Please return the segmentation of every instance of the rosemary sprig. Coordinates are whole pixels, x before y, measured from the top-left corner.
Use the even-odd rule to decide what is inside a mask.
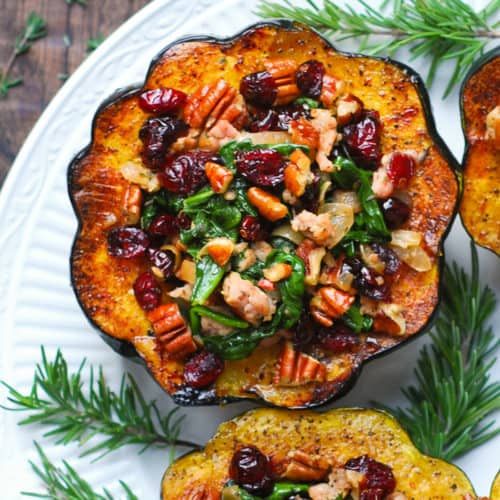
[[[64,444],[76,441],[83,444],[93,437],[100,437],[98,443],[84,451],[81,456],[99,453],[96,460],[110,452],[126,445],[133,444],[141,445],[140,454],[151,446],[172,448],[176,446],[198,449],[200,445],[179,438],[183,418],[176,415],[178,408],[172,410],[162,417],[155,401],[146,402],[136,382],[130,374],[122,377],[119,393],[116,393],[107,386],[101,367],[98,371],[98,376],[94,378],[94,369],[90,368],[89,383],[85,391],[82,377],[82,371],[85,365],[85,359],[76,372],[71,373],[61,352],[57,352],[53,361],[48,360],[45,352],[42,347],[42,362],[36,366],[32,387],[28,394],[23,394],[4,382],[1,383],[8,389],[8,400],[15,405],[6,409],[16,411],[29,411],[30,415],[20,421],[19,425],[24,425],[38,423],[52,428],[44,435],[57,438],[57,443]]]
[[[75,5],[79,5],[85,7],[87,6],[87,0],[65,0],[66,4],[71,5],[69,6]]]
[[[87,42],[87,54],[89,54],[98,48],[102,43],[105,39],[105,36],[101,34],[98,34],[94,37],[90,38]]]
[[[462,78],[474,60],[481,55],[490,40],[500,38],[498,15],[500,8],[500,0],[491,0],[484,8],[477,12],[463,0],[394,0],[385,3],[392,3],[393,8],[390,13],[374,7],[367,0],[356,0],[361,10],[348,6],[344,8],[339,6],[332,0],[324,0],[321,7],[313,0],[307,0],[308,7],[296,7],[291,0],[283,0],[279,3],[267,0],[262,0],[257,9],[257,14],[266,18],[284,17],[307,24],[324,31],[338,41],[355,38],[361,41],[360,50],[373,54],[382,54],[393,55],[401,48],[407,46],[413,57],[429,57],[430,61],[427,81],[430,86],[435,79],[437,69],[445,60],[455,60],[455,66],[444,93],[445,98]],[[370,36],[390,38],[368,45]]]
[[[485,418],[500,407],[500,383],[489,381],[489,371],[495,362],[493,356],[500,346],[500,339],[496,339],[488,322],[496,306],[496,297],[490,288],[481,286],[478,279],[479,269],[477,250],[471,241],[472,266],[470,276],[456,265],[446,266],[444,272],[443,302],[435,328],[431,334],[432,343],[421,351],[415,372],[418,382],[402,391],[408,402],[408,408],[397,408],[393,412],[410,434],[416,445],[425,453],[448,460],[453,459],[482,444],[500,433],[500,427],[495,427],[495,422],[484,423]]]
[[[30,461],[30,465],[34,471],[42,481],[45,487],[45,492],[41,493],[27,492],[21,492],[25,496],[58,500],[112,500],[113,496],[105,488],[102,494],[95,492],[87,481],[86,481],[65,461],[63,461],[63,467],[57,467],[51,462],[42,449],[39,444],[34,442],[39,455],[41,466],[38,466]],[[126,483],[120,480],[120,484],[124,492],[123,498],[127,500],[139,500]]]
[[[23,79],[19,77],[15,78],[10,78],[10,72],[17,57],[29,51],[35,41],[46,36],[47,32],[47,25],[44,19],[40,17],[37,13],[31,12],[28,17],[22,32],[16,37],[13,49],[10,56],[5,65],[0,71],[0,97],[4,98],[7,96],[10,89],[23,83]]]

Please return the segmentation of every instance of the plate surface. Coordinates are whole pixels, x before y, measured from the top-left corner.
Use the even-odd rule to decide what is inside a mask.
[[[107,381],[116,387],[123,372],[128,371],[134,375],[148,398],[157,398],[162,409],[172,408],[172,404],[142,368],[117,356],[94,332],[79,308],[70,286],[68,260],[76,223],[66,191],[66,168],[72,157],[89,142],[91,119],[99,103],[116,89],[142,81],[150,61],[164,45],[186,34],[230,35],[258,19],[251,13],[257,3],[253,0],[155,0],[127,22],[84,62],[56,96],[40,119],[25,143],[2,190],[0,201],[0,378],[22,390],[29,389],[35,365],[40,359],[39,345],[43,344],[51,356],[59,346],[72,368],[76,369],[85,355],[93,365],[104,364]],[[8,479],[2,483],[2,499],[20,499],[20,490],[37,491],[40,486],[26,460],[36,458],[32,440],[38,440],[52,460],[68,459],[92,485],[108,487],[112,493],[118,493],[117,481],[124,478],[141,499],[157,498],[161,474],[169,461],[166,450],[149,451],[139,457],[134,447],[124,448],[94,465],[89,458],[77,460],[78,450],[76,446],[59,447],[42,437],[43,429],[35,426],[17,427],[18,415],[0,411],[0,477]],[[413,369],[419,346],[427,340],[425,336],[390,355],[366,366],[355,388],[334,406],[368,406],[374,400],[393,405],[402,402],[399,388],[413,381]],[[441,98],[445,81],[431,89],[431,98],[439,131],[457,158],[462,158],[463,144],[456,92],[444,102]],[[219,423],[252,406],[247,403],[220,408],[195,408],[180,410],[187,415],[183,432],[186,438],[205,443]],[[457,461],[470,477],[478,493],[485,495],[498,468],[498,452],[500,441],[499,437]],[[457,218],[445,245],[448,257],[467,267],[469,263],[468,239]],[[480,249],[482,282],[490,284],[500,297],[500,261],[491,253]],[[417,70],[425,74],[426,67],[424,61],[414,65]],[[497,309],[493,324],[500,325],[500,315]],[[500,379],[500,368],[496,363],[494,378]],[[398,59],[408,63],[407,54],[401,53]],[[343,49],[355,49],[343,43]]]

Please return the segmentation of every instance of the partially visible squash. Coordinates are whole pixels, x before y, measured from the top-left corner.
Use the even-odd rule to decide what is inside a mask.
[[[466,143],[466,148],[463,161],[464,175],[463,196],[460,209],[461,218],[465,227],[476,243],[500,255],[500,47],[496,47],[479,60],[469,72],[464,82],[461,93],[462,122]]]
[[[307,411],[290,412],[272,409],[262,409],[254,410],[221,425],[215,435],[207,444],[203,451],[190,453],[178,459],[166,471],[162,481],[162,500],[189,498],[188,493],[198,490],[210,491],[216,498],[229,478],[229,465],[233,454],[239,447],[253,445],[266,455],[272,457],[273,464],[279,465],[290,451],[306,451],[343,463],[352,458],[367,454],[372,458],[391,467],[396,480],[396,489],[411,499],[454,499],[461,500],[468,494],[475,498],[474,490],[469,480],[460,469],[444,461],[421,454],[412,443],[409,437],[394,418],[385,412],[371,409],[337,409],[322,413]]]
[[[490,497],[491,500],[500,500],[500,470],[496,475],[495,477],[491,488]]]

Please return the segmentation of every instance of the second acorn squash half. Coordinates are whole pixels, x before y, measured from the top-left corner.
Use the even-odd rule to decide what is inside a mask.
[[[465,227],[476,243],[500,255],[500,46],[487,53],[477,61],[466,76],[461,93],[462,124],[465,136],[466,146],[463,162],[464,174],[464,183],[460,211],[461,217]]]
[[[364,363],[405,343],[427,327],[439,301],[440,266],[442,261],[442,242],[455,216],[458,191],[456,173],[457,163],[436,131],[428,96],[420,77],[411,69],[394,61],[340,52],[314,31],[294,23],[280,21],[254,25],[232,38],[195,37],[183,39],[169,46],[152,63],[143,87],[122,92],[106,101],[97,112],[93,125],[92,143],[71,164],[69,170],[69,192],[80,223],[71,258],[72,283],[83,311],[109,344],[121,354],[141,357],[156,380],[180,405],[208,404],[258,398],[274,405],[295,408],[313,407],[327,402],[345,393],[355,382]],[[326,358],[327,380],[298,387],[275,387],[271,383],[279,355],[279,345],[258,347],[248,358],[238,361],[226,361],[223,373],[210,389],[191,389],[183,381],[184,362],[162,356],[145,312],[140,308],[131,292],[134,281],[145,269],[144,262],[112,258],[107,252],[107,235],[110,229],[127,223],[121,204],[129,184],[120,173],[122,164],[140,159],[139,130],[148,116],[138,105],[138,95],[145,89],[172,87],[190,94],[201,84],[220,77],[237,88],[243,76],[261,69],[264,59],[284,56],[300,63],[313,58],[322,62],[333,76],[346,82],[347,90],[360,98],[369,108],[378,112],[383,128],[381,147],[383,154],[398,150],[427,150],[407,190],[412,202],[411,214],[404,227],[422,234],[426,251],[433,256],[431,269],[419,273],[405,266],[391,291],[394,300],[403,306],[407,332],[402,336],[378,334],[355,353],[332,355]]]
[[[345,408],[316,413],[310,411],[288,412],[283,410],[265,409],[255,410],[222,424],[215,435],[200,452],[192,452],[176,460],[166,471],[162,481],[162,500],[185,498],[204,500],[220,498],[221,491],[230,479],[230,465],[233,455],[239,448],[254,446],[270,459],[278,476],[282,476],[291,453],[304,451],[309,457],[320,456],[328,462],[344,464],[351,459],[365,455],[391,468],[396,481],[395,488],[409,499],[455,499],[459,500],[476,498],[471,484],[465,474],[458,468],[444,461],[424,455],[417,450],[406,433],[395,419],[385,412],[369,409],[355,409]]]

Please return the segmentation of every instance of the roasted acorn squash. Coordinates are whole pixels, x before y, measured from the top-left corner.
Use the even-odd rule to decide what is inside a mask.
[[[124,91],[106,101],[99,109],[94,119],[92,142],[69,166],[69,192],[80,223],[71,258],[72,283],[82,309],[110,345],[121,354],[142,357],[154,377],[178,404],[211,404],[247,398],[259,398],[273,405],[297,408],[318,406],[343,394],[353,385],[364,362],[386,353],[415,336],[427,327],[438,303],[442,243],[455,215],[458,190],[455,160],[437,133],[432,115],[428,96],[420,77],[408,67],[393,61],[339,52],[317,33],[301,25],[281,21],[254,25],[235,37],[221,40],[209,37],[186,38],[169,46],[153,61],[143,88]],[[237,88],[245,75],[262,69],[264,60],[286,58],[300,64],[311,59],[321,62],[333,80],[344,80],[346,92],[365,103],[383,126],[380,142],[380,156],[394,154],[398,151],[415,151],[423,153],[405,192],[412,206],[408,219],[402,227],[404,235],[419,233],[422,239],[419,255],[425,257],[425,267],[418,272],[404,263],[391,287],[392,300],[403,309],[397,320],[405,324],[404,335],[389,331],[393,321],[380,322],[377,333],[361,333],[355,350],[338,354],[317,350],[299,359],[288,342],[283,348],[276,342],[258,346],[246,359],[232,360],[227,357],[222,373],[211,387],[199,389],[187,386],[184,375],[185,360],[165,355],[152,331],[152,322],[161,320],[169,306],[148,316],[134,298],[133,285],[146,268],[146,263],[137,258],[122,259],[111,256],[107,248],[110,230],[130,223],[131,212],[124,209],[124,203],[135,196],[134,187],[122,174],[124,164],[141,161],[142,144],[139,138],[141,127],[150,115],[139,106],[140,95],[146,90],[169,87],[193,96],[201,84],[208,84],[220,77]],[[321,365],[321,376],[311,383],[282,385],[273,384],[279,359],[291,353],[298,364],[304,361]],[[183,355],[196,349],[191,336],[183,330]],[[262,190],[252,187],[256,205],[263,201]],[[169,289],[162,283],[154,290],[165,298]],[[338,289],[325,290],[325,299],[332,299],[326,293],[339,295]],[[196,102],[191,107],[192,114],[197,111]],[[352,100],[344,103],[348,112]],[[211,165],[216,171],[221,166],[216,163]],[[402,253],[408,250],[402,242]],[[185,275],[194,272],[184,268]]]
[[[472,498],[476,498],[471,483],[460,469],[446,462],[422,454],[414,446],[408,436],[395,419],[385,412],[369,409],[337,409],[322,413],[307,411],[290,412],[271,409],[258,409],[247,413],[221,425],[215,435],[207,444],[203,451],[190,453],[176,460],[166,471],[162,481],[162,500],[172,500],[182,498],[196,500],[218,498],[230,478],[230,465],[233,454],[241,447],[254,446],[270,458],[276,474],[282,478],[291,452],[305,452],[311,457],[318,455],[328,461],[344,464],[351,459],[365,455],[391,467],[396,481],[395,488],[409,499],[464,499],[464,495],[470,494]]]
[[[500,472],[498,472],[495,477],[493,482],[492,485],[490,493],[490,499],[493,500],[500,500]]]
[[[462,123],[466,144],[463,162],[463,192],[460,209],[461,218],[465,227],[476,243],[500,255],[500,84],[500,46],[481,57],[466,76],[461,92]]]

